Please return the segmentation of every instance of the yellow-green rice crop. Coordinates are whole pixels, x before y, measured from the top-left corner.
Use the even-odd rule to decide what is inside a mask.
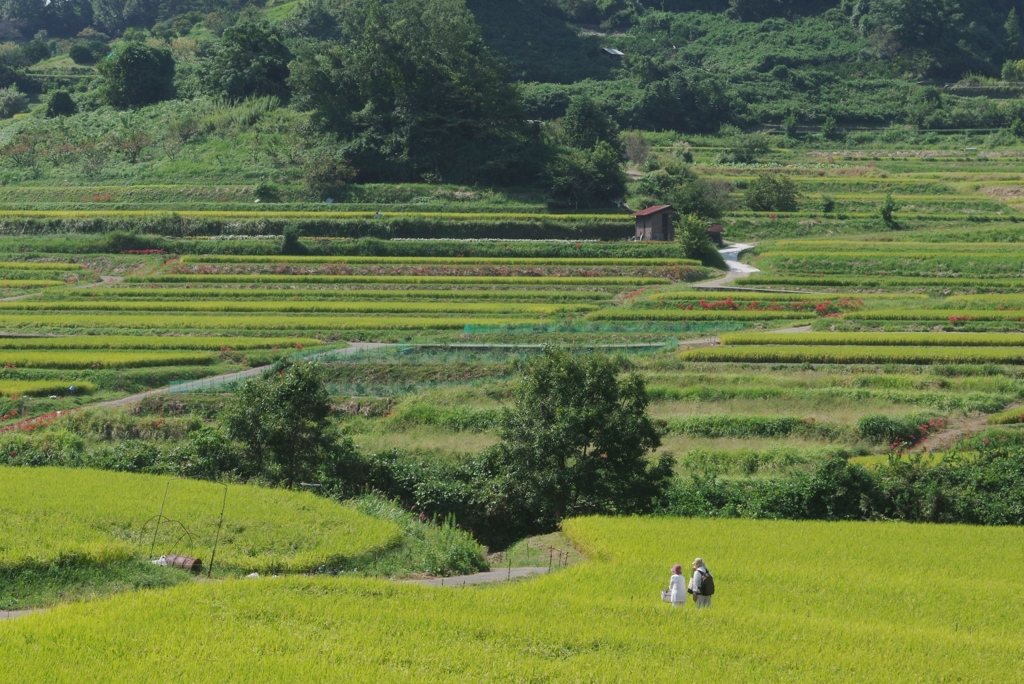
[[[32,279],[17,279],[13,280],[0,280],[0,288],[18,288],[22,289],[60,286],[66,284],[62,281],[54,280]]]
[[[404,256],[300,256],[278,255],[186,255],[181,258],[182,263],[190,264],[213,263],[304,263],[311,264],[336,263],[394,265],[439,264],[456,266],[471,265],[533,265],[612,266],[702,265],[699,260],[680,258],[644,258],[586,257],[582,258],[560,257],[426,257]]]
[[[1024,346],[1024,334],[1005,333],[801,333],[797,334],[777,333],[725,333],[719,336],[723,345],[847,345],[870,346],[944,346],[948,347],[965,346],[973,347]]]
[[[592,557],[583,564],[530,581],[472,588],[428,587],[357,578],[280,578],[181,585],[170,590],[121,594],[111,599],[59,607],[49,612],[0,624],[0,678],[31,684],[78,682],[94,672],[107,682],[201,681],[206,682],[527,682],[716,683],[1015,682],[1024,677],[1024,617],[1018,602],[1024,591],[1024,529],[882,523],[841,523],[696,519],[592,518],[566,521],[565,532]],[[716,594],[707,612],[660,602],[674,563],[687,566],[694,557],[703,556],[716,578]]]
[[[595,305],[583,303],[556,304],[511,302],[398,302],[346,301],[342,302],[310,300],[304,301],[241,301],[233,300],[199,301],[190,299],[183,301],[123,301],[115,300],[27,301],[0,302],[0,310],[24,310],[29,311],[52,310],[167,311],[220,312],[284,312],[305,313],[324,312],[328,313],[465,314],[517,314],[548,315],[565,311],[590,311],[596,309]]]
[[[146,349],[162,350],[179,349],[204,350],[217,350],[228,348],[236,350],[261,349],[276,347],[286,348],[314,346],[322,343],[318,339],[312,338],[278,337],[212,337],[190,336],[144,336],[88,335],[87,336],[59,337],[0,338],[0,350],[13,349]]]
[[[852,312],[845,314],[844,318],[852,320],[915,320],[928,321],[949,319],[956,320],[1004,321],[1024,319],[1024,311],[1002,310],[926,309],[883,309],[876,310]]]
[[[70,386],[75,386],[75,394],[87,394],[95,391],[96,387],[93,383],[80,381],[64,381],[42,380],[37,381],[27,380],[0,380],[0,395],[9,397],[25,395],[30,396],[67,395]]]
[[[1018,364],[1024,363],[1024,349],[1011,348],[967,347],[901,347],[879,346],[773,346],[767,345],[728,346],[693,349],[680,353],[688,360],[723,362],[774,363],[821,363],[844,364],[879,363],[927,364],[935,363],[995,363]]]
[[[1003,425],[1024,423],[1024,407],[1018,407],[1004,411],[988,416],[987,423],[990,425]]]
[[[59,316],[39,314],[12,314],[0,315],[0,325],[10,328],[102,328],[157,329],[199,331],[206,330],[353,330],[458,329],[467,325],[480,326],[531,325],[542,323],[542,319],[504,317],[478,317],[350,316],[241,315],[159,314],[63,314]]]
[[[170,365],[199,365],[211,363],[218,358],[216,354],[205,352],[179,351],[102,351],[0,350],[0,366],[12,366],[20,368],[60,368],[73,369],[96,368],[123,368]]]
[[[323,288],[319,289],[206,287],[152,287],[110,287],[73,290],[63,290],[55,295],[60,298],[111,299],[157,298],[180,299],[293,299],[297,297],[303,299],[443,299],[447,301],[480,300],[547,300],[551,301],[572,300],[576,301],[605,300],[612,298],[612,293],[597,291],[561,290],[513,290],[495,289],[479,290],[449,289],[337,289]]]
[[[18,261],[6,261],[0,263],[0,270],[36,270],[59,271],[68,271],[83,270],[82,264],[59,262],[40,262]]]
[[[965,295],[953,296],[946,298],[945,304],[955,306],[961,306],[972,309],[977,308],[1004,308],[1019,309],[1024,308],[1024,295],[1018,294],[978,294],[974,295]]]
[[[848,297],[866,300],[904,299],[908,300],[921,299],[927,299],[929,295],[921,294],[893,293],[860,293],[845,295],[838,293],[818,293],[750,292],[726,292],[692,289],[690,290],[675,290],[650,294],[646,299],[659,301],[696,300],[719,301],[729,299],[740,301],[811,301],[815,302],[828,300],[834,301],[842,297]]]
[[[168,492],[164,516],[181,524],[163,524],[164,532],[157,535],[156,555],[175,553],[197,556],[208,565],[225,488],[214,483],[173,479],[147,475],[73,469],[0,467],[0,567],[45,566],[54,563],[106,563],[146,556],[156,527],[143,525],[159,512],[164,492]],[[245,572],[308,571],[341,558],[349,558],[394,543],[399,532],[392,524],[367,518],[328,499],[305,493],[237,485],[229,485],[224,524],[215,560],[217,567]],[[190,547],[187,537],[175,543],[182,534],[182,525],[196,538]]]
[[[567,276],[434,276],[366,275],[285,275],[271,274],[257,275],[235,274],[166,274],[162,275],[125,277],[125,283],[247,283],[286,284],[296,283],[311,284],[373,284],[386,285],[390,284],[451,285],[534,285],[633,286],[667,284],[671,282],[668,278],[636,277],[589,277]]]

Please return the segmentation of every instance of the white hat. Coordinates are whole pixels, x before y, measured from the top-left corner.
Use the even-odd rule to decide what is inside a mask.
[[[702,567],[704,566],[704,562],[701,558],[697,557],[693,563],[694,566]]]

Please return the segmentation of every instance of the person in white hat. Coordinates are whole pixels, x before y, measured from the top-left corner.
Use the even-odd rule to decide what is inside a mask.
[[[711,607],[711,596],[703,593],[705,577],[711,576],[704,562],[701,558],[696,558],[693,564],[693,575],[689,584],[688,591],[693,597],[696,608],[702,609]]]

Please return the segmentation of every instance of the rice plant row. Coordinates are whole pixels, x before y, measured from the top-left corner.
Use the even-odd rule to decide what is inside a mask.
[[[23,261],[4,261],[0,263],[0,270],[34,270],[57,271],[76,271],[84,269],[82,264],[46,261],[46,262]]]
[[[867,321],[901,320],[910,321],[947,321],[951,322],[974,321],[1013,321],[1024,320],[1024,312],[1011,310],[937,309],[882,309],[880,310],[852,312],[844,315],[845,319]]]
[[[548,315],[565,312],[596,310],[596,305],[585,303],[556,304],[512,302],[396,302],[348,301],[342,302],[320,301],[243,301],[235,300],[203,301],[197,300],[175,301],[124,301],[114,300],[98,301],[84,300],[56,301],[36,301],[21,300],[10,302],[0,302],[0,310],[44,311],[49,310],[155,311],[236,312],[326,313],[439,314],[515,314]]]
[[[508,325],[539,325],[546,322],[540,319],[505,317],[361,316],[227,315],[175,314],[77,314],[69,313],[58,316],[42,314],[12,314],[0,315],[0,327],[24,329],[111,329],[215,331],[252,330],[314,330],[327,331],[350,330],[448,330],[475,326],[503,328]]]
[[[101,351],[3,350],[0,353],[0,365],[10,368],[51,368],[72,369],[105,368],[109,369],[177,365],[203,365],[211,363],[217,359],[217,354],[204,352],[172,351],[133,352],[129,351]]]
[[[874,346],[779,346],[761,345],[739,346],[725,346],[694,349],[681,352],[683,359],[694,361],[764,363],[880,364],[892,363],[913,364],[956,363],[964,364],[987,363],[1024,364],[1024,349],[957,347],[896,347]]]
[[[808,313],[797,311],[775,310],[739,310],[717,309],[637,309],[617,308],[600,310],[587,314],[586,319],[591,320],[639,321],[675,321],[702,320],[743,321],[808,319],[817,317],[813,311]]]
[[[732,346],[774,345],[825,346],[835,345],[850,346],[899,346],[988,347],[1013,347],[1024,346],[1024,334],[1003,333],[874,333],[845,332],[841,333],[725,333],[720,336],[721,344]]]
[[[802,293],[730,291],[688,290],[675,290],[664,292],[656,292],[645,298],[652,301],[691,301],[696,299],[715,300],[731,299],[749,301],[782,301],[807,300],[814,301],[835,300],[838,295],[834,293]],[[874,293],[864,294],[856,293],[854,297],[864,300],[907,299],[927,299],[929,295],[921,294],[887,293]]]
[[[188,264],[221,263],[272,263],[325,264],[346,263],[351,264],[402,265],[435,264],[459,266],[476,264],[487,265],[615,266],[702,265],[699,260],[680,258],[585,258],[477,257],[352,256],[299,256],[277,255],[187,255],[181,257],[181,263]]]
[[[949,289],[954,288],[969,289],[980,288],[1004,290],[1024,290],[1024,280],[1018,279],[994,278],[944,277],[890,277],[878,276],[808,275],[762,275],[758,274],[743,282],[750,286],[770,285],[775,286],[840,287],[867,288],[876,288],[880,287],[893,288],[930,288]]]
[[[636,286],[670,284],[670,280],[666,278],[638,277],[610,277],[546,276],[429,276],[365,275],[282,275],[272,274],[256,275],[234,274],[163,274],[159,275],[125,277],[125,283],[246,283],[289,284],[293,283],[316,284],[360,284],[485,285],[531,285],[618,286]]]
[[[5,280],[0,280],[0,288],[17,288],[24,289],[53,287],[65,285],[65,281],[46,279],[7,279]]]
[[[973,295],[963,295],[947,297],[944,302],[948,305],[958,305],[967,308],[1006,308],[1019,309],[1024,308],[1024,295],[1002,294],[977,294]]]
[[[612,293],[589,290],[504,290],[500,289],[482,290],[440,289],[302,289],[280,288],[270,289],[203,287],[186,288],[149,286],[151,287],[111,287],[60,291],[56,296],[62,298],[115,299],[156,298],[179,299],[217,299],[221,298],[240,299],[352,299],[427,299],[462,300],[595,301],[611,299]]]
[[[1024,272],[1024,255],[960,255],[945,253],[914,255],[895,252],[883,253],[825,253],[793,253],[765,255],[756,261],[759,268],[788,273],[807,273],[925,277],[943,277],[954,274],[968,274],[976,276],[1006,277]]]
[[[0,396],[12,397],[25,396],[46,396],[55,395],[64,396],[72,393],[69,388],[74,387],[73,394],[78,395],[90,394],[96,390],[96,385],[90,382],[82,381],[26,380],[0,380]]]
[[[209,351],[228,350],[270,349],[274,348],[299,349],[321,345],[320,341],[314,338],[278,337],[207,337],[187,335],[177,336],[147,336],[83,335],[70,337],[0,338],[0,350],[33,349],[52,349],[56,350],[97,349],[205,350]]]
[[[801,252],[812,253],[854,252],[859,253],[875,252],[888,254],[929,253],[943,255],[958,255],[968,253],[1003,254],[1018,252],[1024,254],[1024,244],[1003,242],[958,242],[886,241],[880,240],[866,241],[838,240],[782,240],[772,243],[772,249],[776,252],[788,255]]]

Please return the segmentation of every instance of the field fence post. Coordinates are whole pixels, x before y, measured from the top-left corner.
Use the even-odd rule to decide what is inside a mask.
[[[228,488],[227,484],[224,484],[224,494],[222,502],[222,509],[221,511],[215,538],[215,542],[212,550],[210,562],[208,569],[207,578],[211,580],[216,551],[219,543],[219,536],[220,536],[223,523],[226,506],[226,500],[228,492]]]
[[[165,490],[160,509],[157,519],[153,538],[149,554],[150,560],[152,558],[156,543],[161,521],[163,517],[164,510],[170,483],[173,479],[172,480],[168,480],[165,487]]]

